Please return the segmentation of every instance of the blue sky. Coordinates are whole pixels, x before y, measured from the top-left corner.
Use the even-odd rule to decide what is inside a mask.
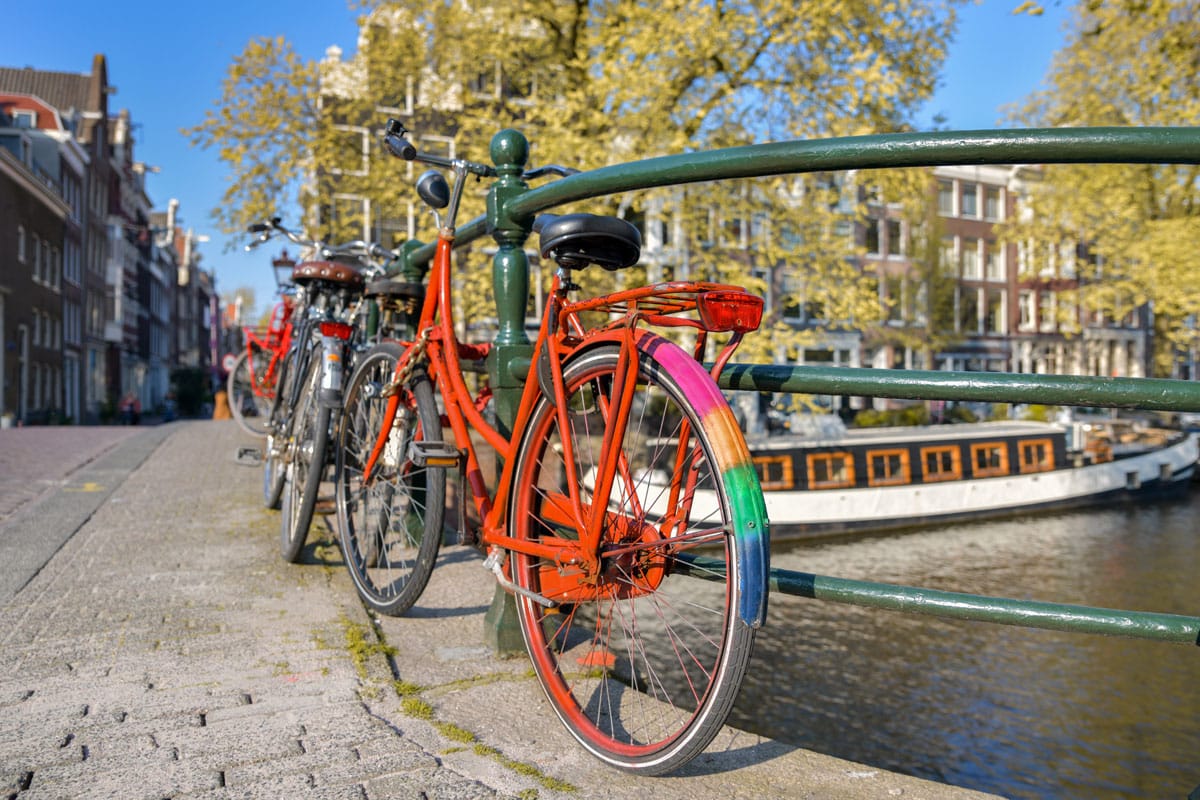
[[[162,170],[148,176],[148,191],[155,206],[164,210],[170,197],[180,199],[182,224],[213,239],[202,247],[206,266],[215,269],[220,292],[244,285],[254,286],[260,307],[271,299],[275,289],[266,255],[279,252],[276,245],[249,255],[241,251],[245,236],[231,241],[217,234],[209,214],[220,202],[228,171],[213,152],[192,147],[179,129],[197,124],[220,94],[220,83],[231,61],[252,37],[284,35],[302,57],[319,59],[330,44],[352,53],[356,40],[355,13],[341,0],[310,2],[208,0],[197,3],[168,3],[127,0],[109,4],[85,0],[45,0],[11,5],[5,12],[6,31],[0,46],[0,66],[88,73],[95,52],[106,55],[110,82],[119,90],[110,100],[110,111],[128,107],[136,127],[135,157]],[[1054,51],[1061,45],[1066,6],[1048,2],[1043,17],[1010,14],[1020,0],[988,0],[962,9],[960,26],[942,77],[942,86],[920,120],[927,126],[936,113],[945,117],[948,128],[965,130],[996,127],[1002,122],[1001,106],[1020,100],[1040,86]]]

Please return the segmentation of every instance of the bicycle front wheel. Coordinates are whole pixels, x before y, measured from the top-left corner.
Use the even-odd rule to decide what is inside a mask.
[[[441,440],[440,420],[430,381],[423,371],[417,371],[399,388],[400,405],[373,478],[366,482],[363,470],[376,443],[388,400],[382,394],[404,349],[390,341],[373,347],[358,363],[345,394],[343,416],[337,448],[336,501],[343,556],[361,599],[376,612],[393,616],[403,614],[416,602],[430,578],[441,542],[445,505],[446,469],[419,465],[410,446],[414,440]]]
[[[274,388],[264,381],[269,369],[270,355],[260,347],[253,347],[251,351],[240,353],[227,379],[228,400],[232,415],[241,428],[253,436],[265,437],[267,433]]]
[[[676,346],[662,340],[641,352],[638,381],[623,439],[612,444],[622,453],[609,497],[593,497],[606,430],[614,426],[615,402],[612,396],[620,348],[603,345],[572,358],[564,367],[567,429],[563,430],[552,398],[538,400],[518,450],[509,525],[514,538],[568,547],[581,536],[567,486],[570,474],[580,486],[584,518],[603,513],[599,566],[593,571],[512,552],[512,576],[517,584],[556,603],[548,609],[523,596],[516,598],[523,635],[537,674],[556,714],[579,742],[602,761],[631,772],[657,775],[677,768],[704,750],[721,728],[735,700],[751,652],[754,630],[736,614],[736,600],[747,573],[734,540],[731,504],[718,452],[738,430],[715,426],[710,414],[699,415],[684,390],[708,376]],[[695,549],[727,564],[723,572],[698,581],[678,566]],[[670,347],[678,357],[668,366],[658,355]]]
[[[326,451],[331,413],[329,408],[321,404],[318,399],[322,362],[319,352],[310,358],[300,398],[293,418],[289,441],[290,459],[286,466],[281,512],[281,555],[285,561],[296,563],[304,546],[314,513],[319,489],[325,470]]]

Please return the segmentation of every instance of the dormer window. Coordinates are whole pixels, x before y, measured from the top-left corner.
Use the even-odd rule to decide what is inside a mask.
[[[37,112],[29,110],[15,110],[11,112],[12,120],[12,126],[16,128],[32,129],[37,127]]]

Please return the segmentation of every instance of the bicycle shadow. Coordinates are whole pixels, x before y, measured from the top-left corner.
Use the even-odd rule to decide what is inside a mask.
[[[679,769],[670,774],[675,777],[700,777],[730,773],[743,768],[765,764],[784,757],[801,749],[797,747],[732,729],[726,729],[732,732],[733,742],[722,750],[707,750]],[[753,740],[742,744],[738,744],[742,740]],[[725,737],[724,733],[717,738]]]
[[[405,616],[420,619],[444,619],[460,617],[467,617],[486,613],[488,605],[461,607],[432,607],[416,604],[406,612]]]

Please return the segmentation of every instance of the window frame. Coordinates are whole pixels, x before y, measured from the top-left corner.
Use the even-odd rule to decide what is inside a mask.
[[[962,461],[961,450],[958,445],[931,445],[920,448],[920,454],[923,482],[928,483],[939,482],[962,479]],[[927,467],[927,457],[932,454],[940,454],[949,452],[951,456],[951,469],[947,471],[941,470],[931,474]]]
[[[836,451],[825,453],[811,453],[807,455],[806,461],[807,484],[809,489],[827,489],[850,488],[854,487],[856,483],[856,476],[853,455],[847,451]],[[841,461],[845,470],[845,477],[840,480],[832,480],[816,481],[816,464],[820,462],[833,463],[835,459]],[[833,471],[827,468],[827,474],[833,474]]]
[[[866,451],[866,460],[868,485],[872,487],[885,486],[906,485],[912,483],[910,454],[907,448],[881,448]],[[898,474],[886,477],[878,477],[875,467],[876,459],[889,458],[893,456],[899,456],[899,467]]]
[[[1050,438],[1040,438],[1038,439],[1022,440],[1018,442],[1019,473],[1026,474],[1052,471],[1055,467],[1055,457],[1053,443]],[[1029,461],[1027,449],[1036,446],[1045,447],[1045,457],[1037,463]]]
[[[979,478],[1004,476],[1010,474],[1008,450],[1007,444],[1002,441],[992,441],[988,442],[970,443],[970,460],[972,477]],[[1000,455],[999,466],[979,468],[978,463],[978,454],[985,451],[998,451]]]
[[[795,488],[793,457],[786,455],[778,456],[754,456],[751,460],[759,479],[762,490],[767,491],[789,490]],[[781,466],[781,474],[778,480],[769,480],[769,468],[774,465]]]

